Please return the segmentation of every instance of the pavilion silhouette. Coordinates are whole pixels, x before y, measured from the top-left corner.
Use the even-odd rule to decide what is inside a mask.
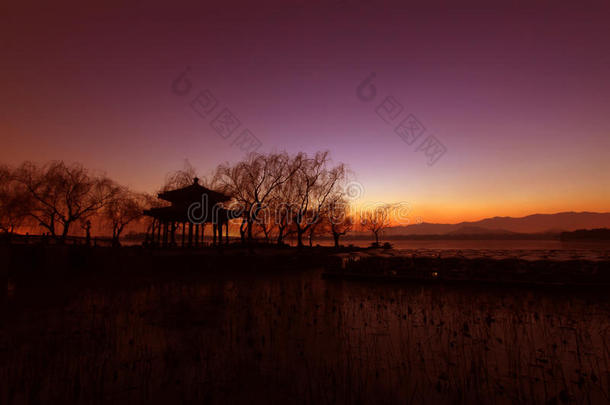
[[[231,196],[209,189],[199,184],[199,180],[196,176],[191,185],[177,189],[163,192],[158,194],[158,198],[172,204],[168,206],[152,208],[144,211],[144,215],[152,217],[153,221],[150,231],[146,236],[149,245],[165,247],[178,246],[176,239],[176,231],[182,225],[181,242],[181,247],[196,247],[203,246],[205,224],[211,223],[213,231],[213,245],[222,244],[222,228],[225,227],[225,243],[229,244],[228,231],[228,223],[231,211],[222,207],[222,203],[230,200]]]

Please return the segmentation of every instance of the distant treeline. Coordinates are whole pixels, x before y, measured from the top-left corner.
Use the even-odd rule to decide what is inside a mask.
[[[578,230],[570,232],[562,232],[560,235],[560,240],[610,240],[610,229],[604,228],[597,228],[599,229],[585,230]]]

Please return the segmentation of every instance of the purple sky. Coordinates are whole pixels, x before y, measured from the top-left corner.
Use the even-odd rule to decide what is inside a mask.
[[[120,1],[107,1],[95,6],[63,3],[4,5],[0,14],[2,53],[0,61],[0,161],[16,165],[25,159],[42,162],[52,159],[79,161],[141,191],[152,191],[162,183],[166,172],[181,168],[185,158],[207,175],[219,162],[239,160],[245,153],[230,143],[239,131],[248,128],[262,143],[260,151],[312,152],[329,149],[334,159],[348,164],[365,190],[362,201],[409,202],[415,216],[429,222],[457,222],[491,216],[574,210],[608,211],[610,196],[610,2],[604,7],[538,2],[539,6],[513,2],[511,6],[446,6],[439,2],[426,8],[404,2],[364,4],[350,1],[273,3],[198,2],[182,5],[142,1],[125,8]],[[209,124],[221,109],[228,107],[242,123],[235,134],[224,140]],[[412,146],[393,132],[397,122],[412,113],[427,130]],[[207,89],[218,99],[218,106],[206,120],[188,106],[197,91]],[[448,150],[433,166],[428,165],[426,154],[414,150],[429,135],[435,136]],[[386,124],[374,110],[389,95],[405,108],[394,124]],[[367,104],[356,97],[356,86],[373,71],[378,96]],[[171,91],[171,82],[189,66],[193,91],[180,97]]]

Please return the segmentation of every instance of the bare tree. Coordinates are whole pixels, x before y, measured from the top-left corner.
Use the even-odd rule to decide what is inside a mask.
[[[328,221],[330,225],[330,231],[333,237],[335,247],[337,248],[340,246],[339,241],[340,237],[343,236],[353,228],[354,222],[353,217],[349,215],[348,204],[343,198],[343,194],[337,194],[332,198],[328,205]]]
[[[330,233],[331,226],[327,212],[320,213],[320,214],[315,222],[311,223],[307,232],[309,245],[311,248],[313,245],[313,241],[315,237],[324,235]]]
[[[293,181],[289,180],[280,186],[275,191],[275,195],[270,204],[272,208],[274,222],[277,234],[276,239],[278,245],[284,245],[284,239],[293,234],[296,230],[294,226],[293,221],[295,207],[294,203],[297,199],[296,189]]]
[[[294,233],[295,229],[292,225],[292,220],[293,216],[292,214],[291,203],[282,201],[281,203],[275,205],[273,210],[274,214],[274,220],[277,231],[277,235],[276,240],[278,245],[284,245],[284,239],[288,237]]]
[[[121,187],[115,197],[110,200],[104,207],[102,211],[102,217],[110,224],[112,231],[112,242],[113,246],[120,246],[120,236],[126,226],[138,220],[142,217],[146,199],[143,195],[136,194],[123,187]]]
[[[276,228],[276,225],[274,219],[273,209],[275,205],[271,202],[272,203],[266,205],[257,213],[256,224],[258,229],[262,235],[266,243],[269,243],[274,232]]]
[[[328,169],[329,157],[328,152],[319,152],[312,158],[307,158],[306,154],[302,158],[302,162],[292,178],[290,184],[294,191],[295,199],[293,203],[293,217],[297,235],[297,245],[301,248],[303,244],[302,238],[304,233],[308,231],[310,227],[319,220],[320,214],[326,203],[329,196],[339,191],[346,177],[346,169],[344,165],[340,164],[332,168]]]
[[[391,204],[384,204],[364,211],[360,213],[360,225],[374,234],[375,240],[375,244],[379,245],[379,236],[382,230],[388,228],[391,224],[391,211],[393,207]]]
[[[180,188],[188,186],[193,184],[193,179],[199,177],[196,169],[186,158],[182,169],[171,172],[166,175],[165,183],[164,184],[160,191],[163,192]]]
[[[147,193],[138,194],[143,211],[145,209],[157,208],[162,207],[166,205],[164,201],[159,199],[155,195]],[[149,242],[148,236],[152,234],[153,226],[156,220],[150,216],[143,216],[139,218],[139,221],[143,226],[146,236],[145,243]]]
[[[246,159],[232,166],[225,164],[218,166],[213,182],[220,187],[224,193],[231,195],[244,209],[244,220],[242,230],[245,225],[248,239],[252,240],[253,224],[257,221],[259,214],[267,205],[272,198],[274,191],[288,181],[298,169],[301,161],[299,157],[292,159],[285,153],[272,153],[265,155],[252,152]]]
[[[31,202],[29,196],[21,185],[15,181],[13,170],[5,164],[0,167],[0,230],[10,236],[18,228],[24,223],[27,217]]]
[[[61,161],[52,161],[41,168],[30,162],[25,162],[16,170],[15,179],[24,186],[32,201],[32,205],[28,214],[51,233],[51,235],[56,236],[56,225],[62,226],[60,239],[65,240],[73,223],[92,216],[114,197],[118,191],[118,187],[110,180],[104,176],[93,175],[81,165],[76,163],[68,165]]]
[[[165,179],[163,186],[158,190],[157,194],[186,187],[193,185],[195,181],[206,187],[209,185],[208,179],[200,177],[196,168],[190,163],[188,159],[185,159],[181,169],[167,173]],[[146,196],[144,204],[146,207],[151,208],[166,207],[171,205],[171,203],[166,201],[154,198],[151,196]],[[146,238],[145,243],[148,243],[148,236],[156,222],[154,218],[147,217],[145,218],[140,218],[146,228]],[[174,233],[178,227],[177,223],[171,222],[171,227],[170,234],[174,234]],[[201,227],[205,226],[204,222]]]

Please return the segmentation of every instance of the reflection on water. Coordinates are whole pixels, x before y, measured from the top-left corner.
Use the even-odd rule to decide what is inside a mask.
[[[605,297],[589,294],[425,286],[372,285],[323,281],[314,269],[306,274],[222,277],[175,280],[150,280],[142,287],[97,287],[74,293],[50,294],[48,306],[33,303],[40,291],[18,291],[5,307],[6,328],[1,334],[0,403],[75,401],[90,402],[174,403],[195,400],[216,403],[287,401],[314,403],[480,402],[499,403],[557,402],[598,403],[608,400],[609,380],[610,305]]]

